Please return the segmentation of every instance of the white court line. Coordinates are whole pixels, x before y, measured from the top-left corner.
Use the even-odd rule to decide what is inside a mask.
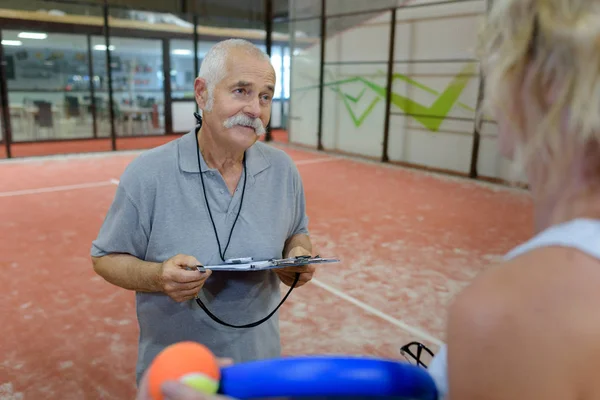
[[[407,324],[402,321],[392,317],[375,308],[348,295],[343,292],[324,283],[316,279],[312,279],[311,282],[323,289],[353,304],[369,313],[374,315],[414,335],[427,340],[439,346],[443,345],[443,342],[424,331],[420,329]]]
[[[72,190],[113,185],[119,185],[119,179],[111,179],[108,181],[80,184],[70,185],[40,188],[6,192],[0,192],[0,197],[10,197],[22,195],[36,194],[43,193]],[[321,158],[309,160],[302,160],[295,163],[300,165],[336,161],[335,158],[328,157],[326,158]]]
[[[0,192],[0,197],[10,197],[22,195],[36,194],[53,192],[73,190],[80,189],[107,186],[115,183],[111,181],[94,182],[90,183],[70,185],[41,188],[40,188],[6,192]]]
[[[98,152],[57,154],[34,156],[15,157],[10,159],[4,158],[0,158],[0,166],[4,164],[24,164],[53,162],[64,162],[76,159],[85,159],[106,158],[128,156],[135,156],[140,154],[144,150],[119,150],[117,151],[102,151]]]
[[[302,165],[319,163],[336,161],[340,161],[340,159],[332,157],[327,157],[325,158],[321,158],[305,160],[300,160],[294,163],[297,165]]]

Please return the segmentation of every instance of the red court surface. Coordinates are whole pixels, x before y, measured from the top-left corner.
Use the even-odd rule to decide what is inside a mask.
[[[106,152],[111,151],[112,147],[110,138],[101,138],[99,139],[84,139],[70,140],[66,139],[53,141],[41,142],[37,142],[11,143],[11,156],[15,158],[67,154],[82,153]],[[181,135],[161,135],[157,136],[116,137],[116,150],[139,150],[152,148],[160,145],[172,140]],[[273,141],[281,143],[288,143],[288,135],[285,130],[277,129],[272,131]],[[7,151],[5,143],[0,143],[0,159],[7,158]]]
[[[371,163],[280,146],[295,159],[304,181],[315,251],[325,256],[340,256],[342,263],[321,267],[312,283],[295,290],[281,309],[282,346],[286,355],[325,353],[363,354],[402,359],[398,348],[414,339],[436,347],[444,338],[445,309],[455,294],[480,271],[532,233],[531,203],[526,192]],[[0,354],[0,399],[133,399],[135,394],[135,365],[138,333],[133,293],[112,286],[94,274],[88,252],[115,193],[115,183],[135,153],[110,153],[62,158],[45,158],[0,162],[0,224],[3,234],[0,244],[0,291],[2,304]]]

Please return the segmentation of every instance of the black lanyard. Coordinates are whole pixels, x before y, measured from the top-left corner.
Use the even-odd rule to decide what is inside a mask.
[[[197,155],[199,172],[202,184],[203,192],[207,208],[213,227],[219,250],[219,254],[223,263],[225,260],[225,252],[226,252],[231,240],[232,234],[241,211],[246,187],[247,174],[246,161],[246,154],[244,153],[243,163],[244,177],[244,183],[239,207],[236,218],[231,229],[225,249],[222,252],[218,233],[216,227],[210,208],[203,178],[200,157],[200,152],[198,140],[198,132],[200,128],[201,119],[200,116],[195,113],[196,118],[200,124],[195,130],[195,135]],[[297,273],[295,279],[288,292],[276,308],[264,318],[256,322],[243,325],[235,325],[227,323],[223,321],[210,312],[198,297],[195,298],[196,302],[205,312],[208,316],[216,322],[222,325],[234,328],[250,328],[255,327],[267,321],[280,307],[285,301],[295,287],[301,274]]]
[[[215,223],[212,214],[206,193],[205,182],[204,184],[203,175],[201,169],[200,153],[197,132],[195,136],[196,141],[196,145],[198,161],[199,172],[202,183],[202,187],[206,205],[209,215],[214,231],[219,250],[219,254],[222,261],[225,262],[225,254],[230,243],[233,232],[241,211],[243,203],[246,187],[247,176],[246,159],[246,155],[244,152],[243,161],[243,165],[244,177],[243,186],[239,208],[228,238],[228,240],[224,250],[221,250],[221,245]]]

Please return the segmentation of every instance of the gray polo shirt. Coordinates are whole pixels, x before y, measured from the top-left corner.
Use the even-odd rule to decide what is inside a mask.
[[[177,254],[193,255],[204,265],[221,263],[217,242],[204,199],[198,165],[195,140],[193,131],[178,139],[143,153],[129,164],[122,176],[114,199],[97,238],[92,244],[91,255],[97,257],[112,253],[127,253],[145,261],[162,262]],[[234,230],[225,258],[250,257],[265,259],[281,257],[286,239],[295,234],[308,233],[303,186],[298,170],[289,156],[285,152],[258,141],[247,152],[247,181],[242,210]],[[136,292],[136,306],[140,332],[137,371],[137,382],[155,356],[166,346],[179,341],[191,340],[206,344],[217,356],[230,357],[239,362],[280,356],[280,340],[277,312],[271,319],[257,327],[240,329],[226,327],[213,321],[193,300],[179,304],[164,294]],[[273,271],[250,272],[212,272],[199,296],[211,312],[225,322],[237,325],[251,323],[263,318],[281,301],[280,281]],[[243,183],[243,173],[233,197],[218,170],[209,168],[201,156],[201,168],[212,213],[223,250],[240,205]]]

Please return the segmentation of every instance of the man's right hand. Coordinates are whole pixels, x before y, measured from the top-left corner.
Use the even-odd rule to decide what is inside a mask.
[[[159,280],[159,284],[163,292],[178,302],[182,302],[194,299],[203,286],[207,278],[211,275],[212,271],[208,270],[201,272],[195,267],[201,265],[195,257],[184,255],[177,255],[162,263],[160,270]]]

